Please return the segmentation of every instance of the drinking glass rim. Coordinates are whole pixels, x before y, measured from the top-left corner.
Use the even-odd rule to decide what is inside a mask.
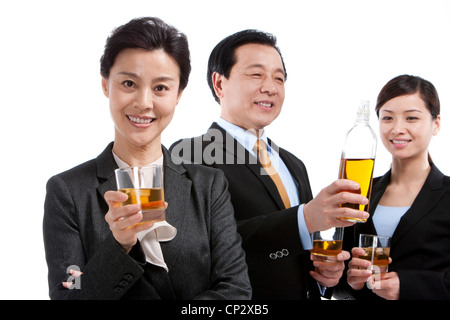
[[[118,168],[114,170],[115,172],[122,171],[133,171],[137,169],[139,170],[144,168],[160,168],[163,166],[159,164],[151,164],[149,165],[144,165],[130,166]]]
[[[375,238],[378,238],[389,239],[392,237],[383,235],[366,234],[360,234],[359,236],[361,239],[361,236],[371,236]]]
[[[361,236],[372,237],[371,241],[369,239],[369,243],[371,242],[371,245],[369,244],[369,247],[386,247],[386,248],[391,246],[391,242],[392,238],[389,236],[380,235],[366,234],[360,234],[359,237],[359,243],[358,247],[367,247],[362,244],[362,242],[364,243],[363,237]]]

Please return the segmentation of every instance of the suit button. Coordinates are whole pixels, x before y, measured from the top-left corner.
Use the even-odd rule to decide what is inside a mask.
[[[273,260],[284,257],[284,256],[288,256],[289,255],[289,251],[287,249],[283,249],[280,251],[276,251],[276,253],[270,253],[269,255],[270,259],[274,259]]]
[[[125,280],[130,281],[134,279],[134,276],[132,274],[128,273],[126,274],[125,274],[124,278]]]

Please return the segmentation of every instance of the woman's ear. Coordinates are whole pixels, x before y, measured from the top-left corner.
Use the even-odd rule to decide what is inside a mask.
[[[103,77],[103,74],[101,77],[101,83],[103,92],[106,97],[109,98],[108,84],[108,80]]]
[[[433,119],[434,125],[433,131],[433,135],[436,136],[440,130],[440,119],[441,121],[440,114],[439,116],[438,114],[436,119]]]
[[[182,94],[184,91],[185,90],[179,90],[178,94],[177,95],[176,105],[178,105],[179,102],[181,98]]]

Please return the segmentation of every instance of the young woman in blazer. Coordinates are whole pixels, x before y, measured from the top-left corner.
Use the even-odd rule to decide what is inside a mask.
[[[49,273],[50,298],[58,299],[248,299],[252,295],[241,240],[237,233],[226,179],[221,171],[196,165],[175,164],[167,150],[161,144],[161,134],[172,118],[176,106],[187,83],[190,70],[189,50],[186,36],[157,18],[140,18],[131,21],[115,30],[107,41],[101,63],[102,86],[105,96],[109,98],[111,115],[115,126],[115,140],[96,158],[51,178],[48,183],[44,217],[44,241]],[[148,165],[162,162],[163,168],[167,221],[171,239],[161,242],[143,237],[141,241],[136,234],[155,227],[154,223],[136,224],[143,218],[138,205],[119,206],[128,197],[117,190],[114,170],[120,166]],[[154,249],[161,252],[156,260],[150,258],[148,244]]]
[[[392,167],[384,176],[374,179],[370,207],[370,217],[367,223],[355,225],[347,230],[354,231],[354,235],[348,237],[354,247],[352,251],[353,258],[349,263],[349,269],[347,273],[347,281],[355,298],[370,298],[379,297],[387,299],[450,299],[450,178],[441,173],[431,159],[428,149],[431,138],[439,133],[440,125],[440,105],[436,88],[428,81],[415,76],[401,75],[388,82],[380,92],[377,100],[376,111],[379,118],[380,137],[385,147],[392,155]],[[392,237],[391,242],[389,271],[381,277],[372,291],[365,286],[366,281],[371,280],[370,262],[358,258],[364,251],[358,247],[358,238],[361,233],[384,235]]]

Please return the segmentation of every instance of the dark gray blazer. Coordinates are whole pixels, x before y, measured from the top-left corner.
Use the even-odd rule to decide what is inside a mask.
[[[177,229],[177,236],[171,241],[160,244],[169,272],[145,262],[145,257],[139,243],[126,255],[114,238],[104,217],[109,208],[103,196],[107,190],[117,190],[114,171],[118,167],[112,156],[112,143],[96,158],[51,178],[48,182],[43,225],[45,250],[49,272],[48,276],[51,299],[245,299],[250,298],[251,292],[244,252],[241,247],[241,240],[237,232],[226,179],[221,171],[196,165],[177,165],[172,162],[169,152],[163,147],[164,159],[164,183],[165,199],[168,204],[167,221]],[[66,289],[60,284],[71,276],[67,272],[68,266],[77,266],[83,273],[73,290]]]

